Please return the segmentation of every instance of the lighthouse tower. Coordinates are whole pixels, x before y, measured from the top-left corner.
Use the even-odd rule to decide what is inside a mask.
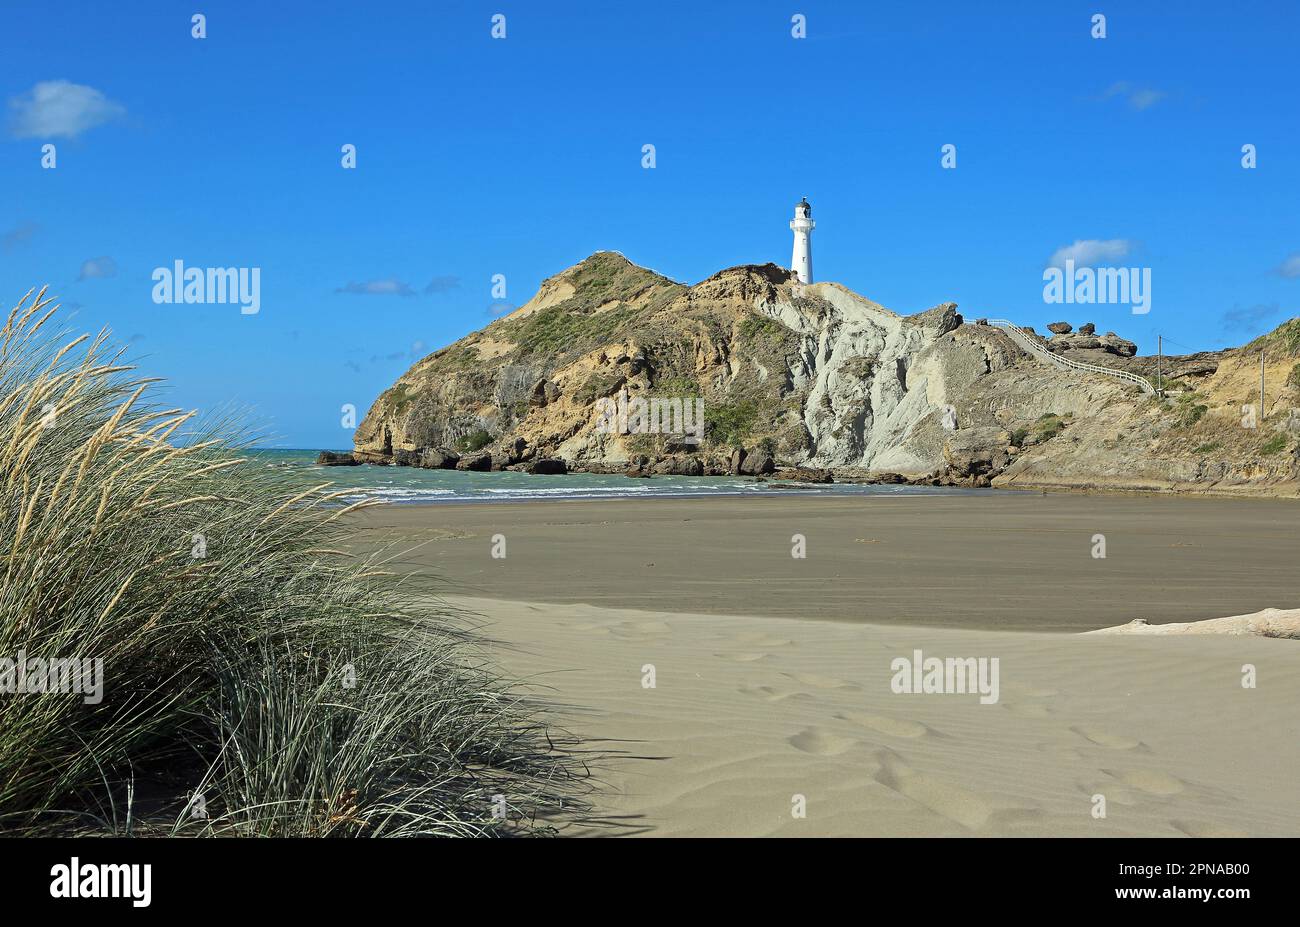
[[[812,283],[811,240],[811,233],[816,224],[811,217],[811,207],[805,196],[795,207],[795,218],[789,223],[794,235],[792,263],[791,269],[796,272],[800,282],[805,284]]]

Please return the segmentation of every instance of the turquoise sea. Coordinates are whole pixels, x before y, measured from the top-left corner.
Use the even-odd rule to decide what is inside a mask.
[[[508,501],[712,496],[805,495],[938,495],[974,492],[961,489],[891,485],[827,484],[783,484],[792,488],[781,488],[779,481],[760,482],[746,477],[688,477],[656,476],[649,479],[583,473],[554,476],[536,476],[514,472],[483,473],[367,465],[348,467],[322,467],[315,464],[318,450],[268,449],[254,452],[267,466],[301,471],[304,478],[316,483],[333,481],[339,489],[356,487],[358,496],[398,503],[413,504]]]

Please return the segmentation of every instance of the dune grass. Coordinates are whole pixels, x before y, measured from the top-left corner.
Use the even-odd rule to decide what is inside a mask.
[[[380,563],[347,555],[347,514],[361,506],[326,486],[302,487],[294,477],[246,458],[246,440],[224,422],[200,427],[194,415],[155,403],[153,381],[137,376],[104,334],[74,338],[52,331],[53,306],[42,292],[21,299],[0,331],[0,656],[102,658],[104,699],[95,705],[72,693],[0,693],[0,831],[303,836],[543,834],[585,812],[590,777],[581,755],[529,693],[497,677],[483,646],[462,620],[420,587],[391,576]]]

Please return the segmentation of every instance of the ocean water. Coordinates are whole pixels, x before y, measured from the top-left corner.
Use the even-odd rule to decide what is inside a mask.
[[[368,498],[403,504],[422,504],[480,502],[510,502],[553,499],[560,500],[711,496],[804,495],[943,495],[969,493],[975,490],[893,485],[825,484],[784,484],[792,488],[779,488],[776,481],[760,482],[746,477],[687,477],[657,476],[647,479],[584,473],[544,476],[513,472],[484,473],[385,466],[322,467],[315,464],[318,450],[268,449],[253,452],[268,466],[301,473],[305,481],[315,484],[333,481],[338,489],[356,488],[356,498]]]

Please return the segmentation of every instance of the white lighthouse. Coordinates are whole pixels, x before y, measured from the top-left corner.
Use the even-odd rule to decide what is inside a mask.
[[[816,224],[811,217],[811,207],[805,196],[795,207],[795,218],[789,223],[794,235],[792,263],[791,269],[796,272],[800,282],[805,284],[812,283],[811,240],[811,233]]]

